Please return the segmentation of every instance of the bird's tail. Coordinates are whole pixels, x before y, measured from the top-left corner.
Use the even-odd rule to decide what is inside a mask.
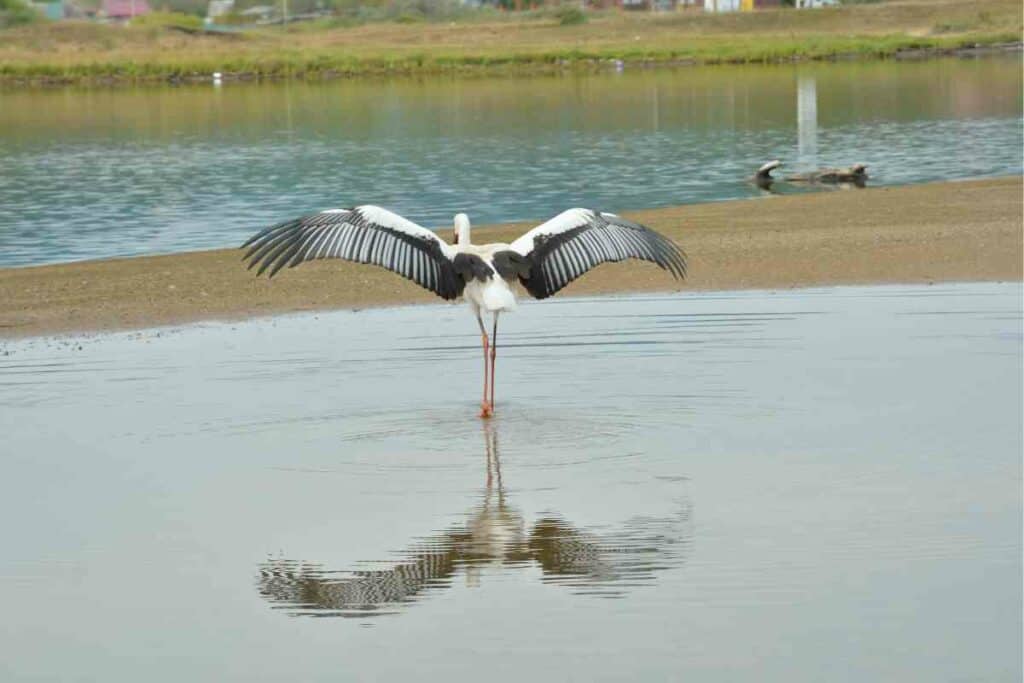
[[[514,294],[506,282],[501,277],[493,277],[483,289],[482,296],[483,302],[485,309],[491,312],[500,311],[514,311],[517,306]]]

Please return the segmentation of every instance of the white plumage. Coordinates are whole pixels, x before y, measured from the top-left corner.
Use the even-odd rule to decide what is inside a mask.
[[[519,282],[532,297],[542,299],[552,295],[600,263],[634,258],[653,262],[680,280],[686,273],[685,254],[669,239],[650,229],[613,214],[580,208],[570,209],[532,229],[511,243],[471,244],[469,217],[460,213],[454,217],[455,244],[447,244],[433,232],[381,207],[365,205],[347,209],[331,209],[278,224],[257,233],[243,245],[249,268],[258,266],[258,275],[267,272],[270,278],[285,266],[292,267],[309,260],[336,258],[381,266],[411,280],[449,301],[462,296],[471,304],[480,327],[485,363],[484,395],[481,404],[481,416],[493,415],[497,320],[500,313],[516,310],[515,281]],[[493,314],[493,332],[489,337],[480,312]]]

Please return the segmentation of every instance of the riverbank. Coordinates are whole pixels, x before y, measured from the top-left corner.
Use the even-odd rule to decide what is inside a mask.
[[[613,65],[774,63],[807,60],[915,57],[1019,48],[1024,15],[1019,1],[993,0],[965,3],[952,0],[904,0],[801,11],[784,9],[718,14],[690,11],[666,13],[595,13],[582,25],[562,25],[556,17],[543,15],[467,18],[446,22],[380,23],[353,26],[321,22],[227,33],[194,32],[156,22],[130,27],[78,22],[36,24],[3,31],[0,43],[0,82],[35,85],[203,81],[217,71],[226,81],[283,78],[332,78],[365,75],[495,72],[538,73],[570,69],[599,69]]]
[[[1022,223],[1024,178],[1006,178],[773,197],[623,213],[670,236],[689,253],[689,279],[678,284],[653,265],[635,262],[604,265],[567,287],[560,296],[643,291],[766,289],[851,284],[1021,280],[1024,276]],[[19,268],[0,269],[0,338],[139,328],[207,320],[221,320],[302,311],[381,306],[440,301],[430,293],[382,269],[334,261],[315,262],[282,273],[272,281],[255,277],[243,267],[237,248],[168,255]],[[521,223],[474,229],[476,242],[509,241],[533,224]]]

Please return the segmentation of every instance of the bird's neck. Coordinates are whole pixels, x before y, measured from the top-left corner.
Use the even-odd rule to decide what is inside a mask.
[[[470,233],[470,225],[461,225],[457,227],[456,234],[456,244],[459,246],[468,246],[471,244]]]

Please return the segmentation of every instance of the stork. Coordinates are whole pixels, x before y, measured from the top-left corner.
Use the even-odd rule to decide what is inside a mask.
[[[249,269],[258,266],[257,275],[272,277],[283,268],[318,259],[334,258],[381,266],[412,281],[448,301],[463,296],[470,305],[479,326],[484,358],[484,378],[480,417],[487,418],[494,414],[494,386],[498,320],[501,313],[516,310],[516,298],[513,286],[516,280],[536,299],[545,299],[599,264],[633,258],[653,262],[679,280],[686,276],[686,255],[668,238],[646,227],[610,213],[580,208],[568,209],[510,243],[471,244],[471,224],[465,212],[454,215],[454,244],[445,243],[437,234],[390,211],[374,205],[363,205],[352,208],[326,210],[274,225],[260,231],[243,244]],[[481,314],[492,314],[493,326],[490,336]]]

